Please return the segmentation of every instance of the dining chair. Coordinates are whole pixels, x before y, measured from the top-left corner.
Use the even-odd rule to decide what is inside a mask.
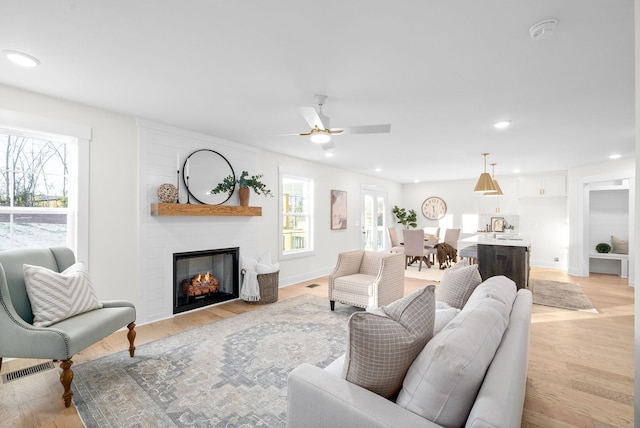
[[[391,246],[391,250],[389,250],[393,253],[404,253],[404,246],[398,241],[397,232],[395,227],[388,227],[388,232],[390,240]]]
[[[416,259],[419,260],[419,272],[421,269],[423,260],[430,269],[431,264],[428,258],[429,252],[424,246],[424,231],[420,229],[403,229],[404,248],[405,258],[405,270],[408,265],[410,257],[412,262]]]
[[[457,228],[448,228],[445,230],[445,234],[443,242],[451,246],[457,251],[458,244],[457,243],[460,237],[461,229]],[[425,248],[428,253],[428,258],[431,263],[435,264],[435,260],[437,255],[437,248],[433,245],[428,245],[426,240],[425,242]],[[456,260],[451,260],[454,262]]]

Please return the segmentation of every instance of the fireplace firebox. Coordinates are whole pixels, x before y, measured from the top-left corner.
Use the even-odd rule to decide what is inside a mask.
[[[174,294],[174,301],[173,314],[178,313],[237,298],[239,297],[239,247],[179,253],[173,253]]]

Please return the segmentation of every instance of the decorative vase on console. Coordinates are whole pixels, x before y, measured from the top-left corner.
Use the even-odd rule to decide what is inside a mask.
[[[240,177],[236,179],[231,175],[224,178],[222,182],[210,191],[215,194],[226,192],[230,194],[234,191],[236,184],[239,186],[238,193],[240,206],[248,206],[251,189],[258,195],[273,196],[272,192],[259,179],[264,176],[262,174],[250,176],[247,171],[243,171]]]

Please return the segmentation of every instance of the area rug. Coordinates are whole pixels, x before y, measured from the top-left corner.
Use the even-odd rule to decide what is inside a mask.
[[[533,304],[555,307],[566,309],[598,313],[589,299],[578,285],[572,283],[534,279],[532,282]]]
[[[405,277],[425,280],[430,281],[435,281],[439,282],[444,274],[446,270],[439,269],[437,264],[428,269],[423,263],[422,269],[420,270],[417,262],[408,266],[405,270]]]
[[[337,304],[336,311],[330,311],[327,299],[309,295],[302,295],[139,346],[133,359],[124,351],[76,366],[73,384],[73,401],[86,427],[254,427],[284,427],[286,419],[286,383],[289,372],[304,361],[323,368],[346,351],[346,324],[349,316],[358,308]]]

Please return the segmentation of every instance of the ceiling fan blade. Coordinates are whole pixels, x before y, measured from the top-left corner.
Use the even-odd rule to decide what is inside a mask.
[[[391,124],[381,124],[379,125],[369,125],[357,126],[341,127],[345,134],[349,133],[350,134],[360,134],[383,133],[390,133]]]
[[[320,129],[324,130],[325,126],[322,121],[316,110],[312,107],[303,106],[299,106],[299,110],[304,118],[310,126],[312,128],[316,127],[316,126]]]

